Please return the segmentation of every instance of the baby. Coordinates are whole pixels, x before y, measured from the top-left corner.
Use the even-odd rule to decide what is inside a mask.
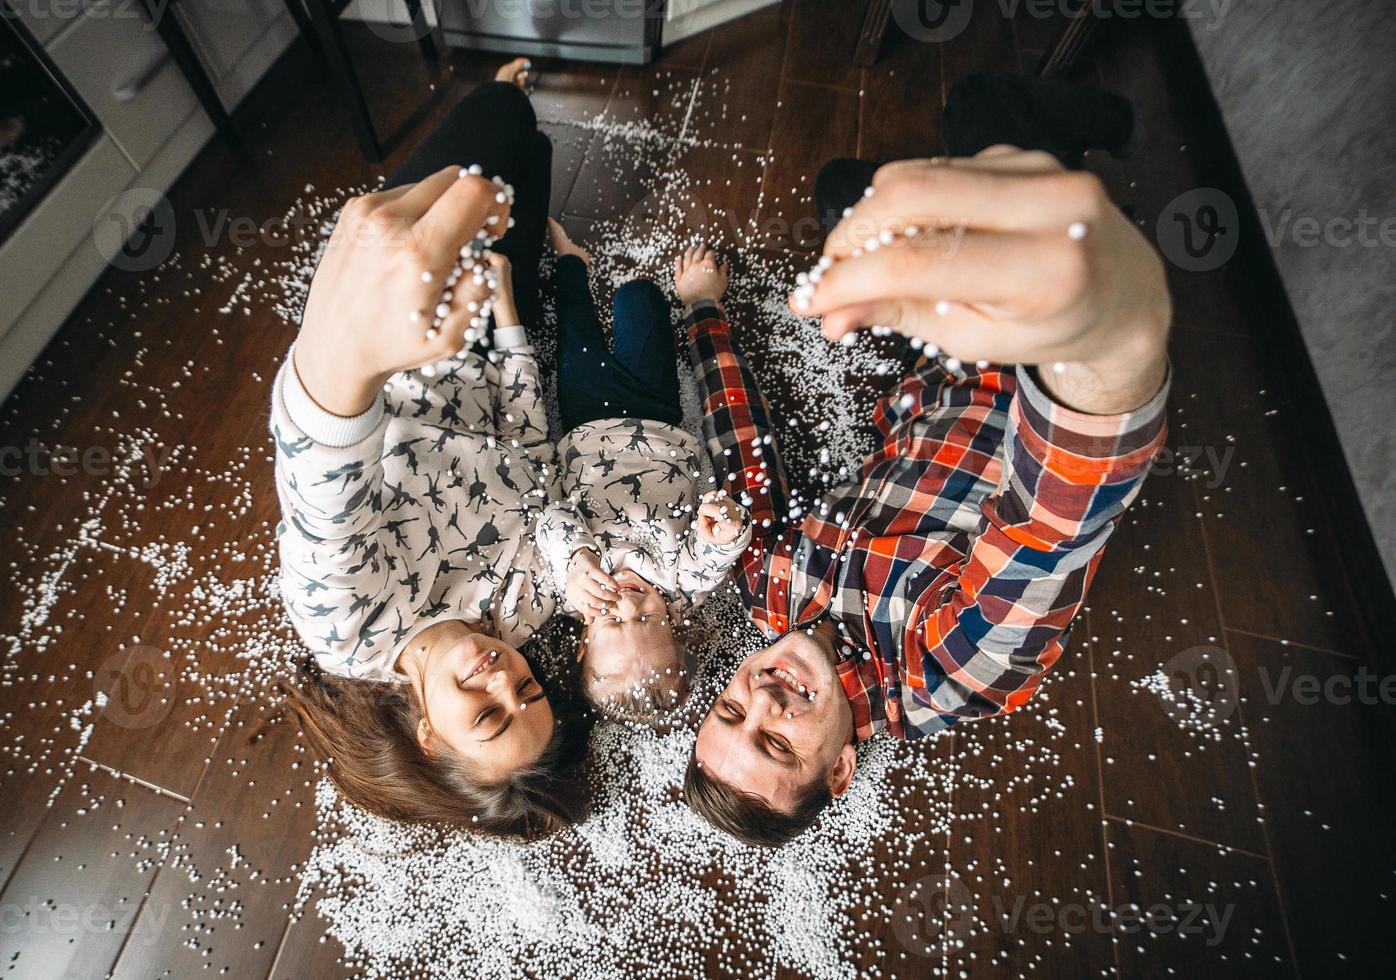
[[[675,627],[721,583],[752,535],[746,510],[721,492],[700,495],[699,442],[682,425],[674,336],[667,300],[654,284],[639,279],[622,284],[613,300],[613,343],[608,346],[593,305],[587,278],[589,255],[553,220],[549,225],[557,253],[558,387],[563,436],[558,444],[562,500],[548,506],[539,524],[538,542],[563,592],[561,608],[585,622],[579,654],[583,695],[605,716],[648,723],[685,699],[691,683],[692,662],[675,637]],[[676,262],[676,290],[684,303],[719,299],[726,288],[726,272],[709,249],[691,249]]]

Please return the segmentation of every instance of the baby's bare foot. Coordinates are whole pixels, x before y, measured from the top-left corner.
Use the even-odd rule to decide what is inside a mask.
[[[525,88],[528,70],[531,69],[531,60],[520,56],[500,68],[495,75],[495,80],[507,82],[517,85],[521,89]]]
[[[548,223],[551,242],[555,250],[559,256],[574,255],[581,259],[588,267],[590,263],[590,253],[583,247],[573,242],[561,224],[553,218],[549,218]]]

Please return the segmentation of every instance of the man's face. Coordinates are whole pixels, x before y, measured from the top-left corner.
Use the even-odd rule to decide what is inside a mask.
[[[699,728],[694,756],[710,777],[760,797],[777,810],[789,813],[804,790],[815,780],[823,780],[835,796],[841,794],[851,781],[856,757],[852,744],[852,713],[834,667],[832,645],[821,636],[796,631],[746,658]]]

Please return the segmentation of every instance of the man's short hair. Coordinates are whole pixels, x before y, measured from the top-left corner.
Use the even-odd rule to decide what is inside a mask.
[[[689,806],[701,815],[712,825],[746,844],[761,847],[776,847],[789,842],[809,828],[833,798],[825,780],[816,777],[796,800],[793,811],[786,813],[774,808],[758,796],[711,777],[698,763],[695,755],[691,755],[685,777],[684,792]]]

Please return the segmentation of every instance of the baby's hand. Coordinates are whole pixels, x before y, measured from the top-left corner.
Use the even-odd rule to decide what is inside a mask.
[[[502,327],[520,325],[520,320],[514,297],[512,281],[512,266],[507,256],[497,252],[490,252],[489,261],[496,277],[497,287],[493,310],[496,329]]]
[[[618,590],[615,580],[601,569],[598,556],[590,549],[580,549],[573,555],[569,567],[565,591],[568,602],[583,615],[584,622],[589,624],[612,604]]]
[[[707,542],[722,545],[730,544],[740,536],[748,520],[748,515],[745,509],[733,500],[724,492],[719,491],[706,496],[699,508],[697,524],[700,537]]]

